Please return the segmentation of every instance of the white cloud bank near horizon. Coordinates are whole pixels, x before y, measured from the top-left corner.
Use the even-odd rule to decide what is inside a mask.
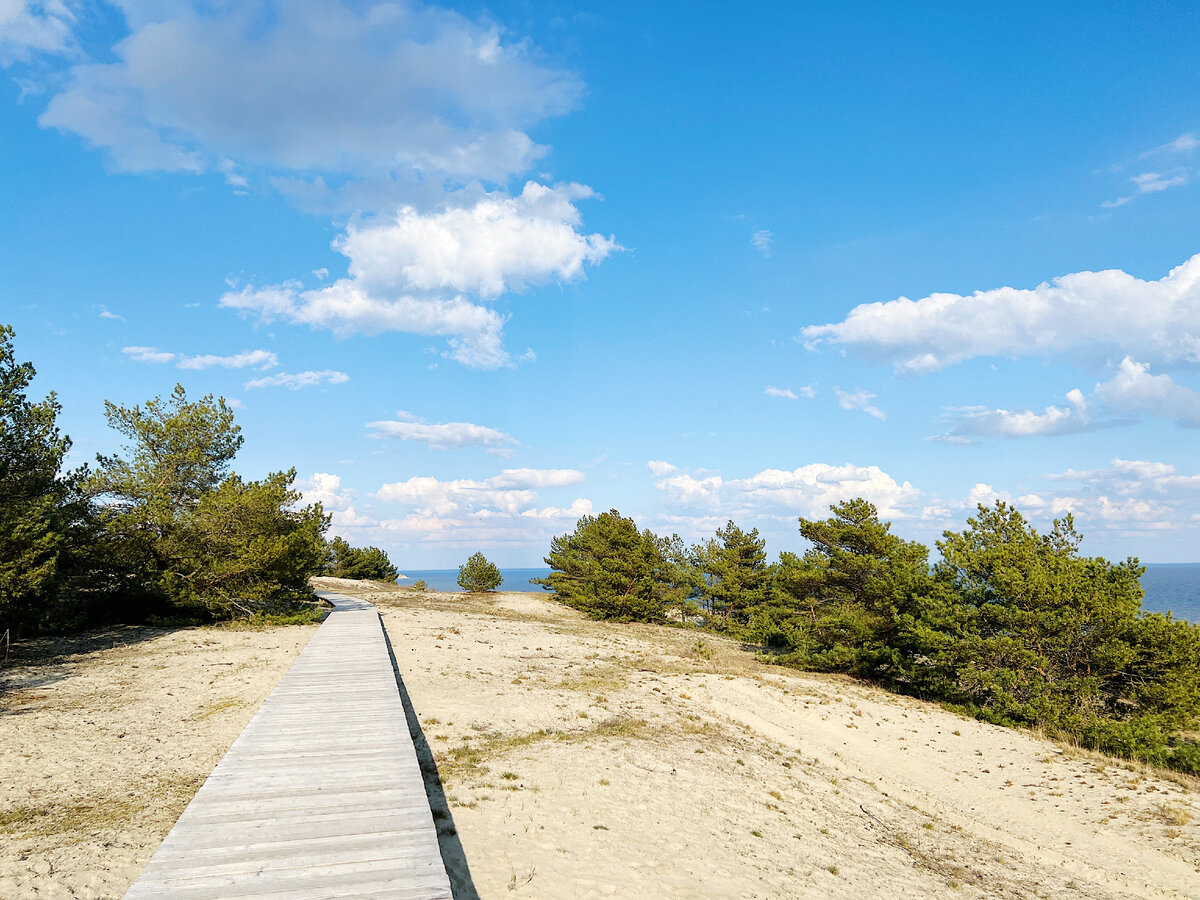
[[[381,486],[373,495],[375,501],[400,509],[400,515],[390,515],[373,508],[360,512],[355,491],[343,486],[341,477],[331,473],[316,473],[310,478],[296,482],[305,503],[320,502],[332,516],[330,533],[361,544],[388,545],[398,541],[408,548],[432,543],[444,548],[470,550],[525,547],[532,543],[548,546],[552,534],[571,529],[578,518],[593,513],[592,500],[580,497],[564,507],[538,505],[540,490],[568,488],[583,482],[586,476],[576,469],[506,469],[491,478],[442,480],[424,475]]]

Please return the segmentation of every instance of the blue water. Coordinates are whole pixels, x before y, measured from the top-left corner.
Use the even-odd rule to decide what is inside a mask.
[[[409,578],[399,580],[399,585],[410,585],[421,578],[425,581],[429,590],[447,592],[461,592],[457,583],[458,569],[436,570],[415,570],[401,569],[402,573]],[[507,569],[500,569],[503,580],[499,590],[516,591],[542,591],[541,586],[529,584],[529,579],[544,577],[550,573],[550,568],[519,568]]]
[[[1144,591],[1143,610],[1150,612],[1172,612],[1175,618],[1200,623],[1200,563],[1181,564],[1146,564],[1146,571],[1141,580]]]
[[[1145,594],[1143,609],[1149,612],[1172,612],[1175,618],[1200,623],[1200,563],[1183,564],[1147,564],[1142,583]],[[458,569],[439,570],[402,570],[409,579],[398,582],[403,585],[410,584],[419,579],[424,579],[431,591],[457,592],[461,590],[457,584]],[[501,589],[512,591],[542,591],[541,586],[529,584],[529,579],[545,577],[549,572],[549,568],[514,568],[500,570],[503,578]]]

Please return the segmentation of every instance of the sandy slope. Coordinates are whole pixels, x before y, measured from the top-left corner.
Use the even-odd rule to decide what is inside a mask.
[[[377,596],[406,686],[439,766],[450,806],[442,830],[455,829],[478,895],[548,897],[1200,897],[1200,794],[1169,779],[1154,778],[1008,729],[996,728],[844,679],[806,675],[759,664],[737,644],[675,629],[592,623],[538,595],[502,594],[482,599],[397,593]]]
[[[127,628],[41,642],[19,648],[9,667],[0,670],[0,898],[121,897],[197,789],[314,632],[311,626],[252,631]]]
[[[1200,897],[1200,794],[1193,788],[1060,748],[1027,735],[985,725],[843,679],[812,676],[762,665],[735,643],[679,629],[592,623],[539,594],[437,595],[398,589],[368,594],[380,607],[406,688],[428,742],[427,768],[438,767],[445,792],[434,780],[434,812],[460,896],[570,898],[915,897]],[[0,717],[0,897],[120,896],[193,792],[312,633],[307,627],[255,632],[129,630],[102,636],[78,653],[3,672]],[[335,589],[358,591],[361,585],[328,582]]]

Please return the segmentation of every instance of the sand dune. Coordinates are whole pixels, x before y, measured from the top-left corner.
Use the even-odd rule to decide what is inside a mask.
[[[433,809],[460,896],[565,898],[984,897],[1200,897],[1200,795],[1188,780],[1157,776],[840,678],[808,675],[762,664],[736,643],[693,631],[589,622],[543,595],[506,593],[476,597],[394,589],[367,592],[380,609],[439,781]],[[136,644],[63,657],[42,674],[39,666],[6,670],[0,741],[0,897],[120,896],[189,797],[312,632],[293,628],[261,632],[155,631]],[[326,582],[335,589],[357,591],[362,585]]]

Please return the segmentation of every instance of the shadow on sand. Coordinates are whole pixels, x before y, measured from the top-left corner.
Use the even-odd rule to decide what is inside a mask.
[[[439,772],[431,750],[419,723],[398,668],[396,657],[385,627],[384,634],[406,718],[422,774],[425,789],[436,828],[440,851],[450,882],[454,900],[480,900],[472,880],[467,859],[459,838],[440,778]]]
[[[121,625],[62,635],[44,636],[13,640],[9,647],[3,642],[4,632],[0,629],[0,715],[13,713],[5,704],[5,695],[10,692],[40,688],[73,676],[77,670],[77,664],[83,657],[101,651],[127,647],[160,637],[178,629],[146,626]]]

